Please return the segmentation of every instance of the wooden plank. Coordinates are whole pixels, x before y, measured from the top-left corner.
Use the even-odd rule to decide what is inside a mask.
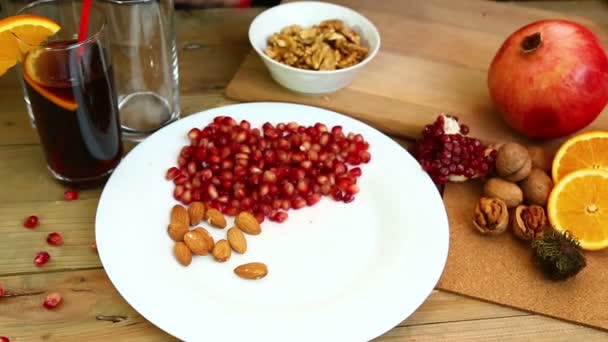
[[[19,276],[0,277],[7,291],[7,296],[3,298],[0,307],[0,327],[2,334],[10,336],[17,341],[43,340],[47,339],[55,341],[80,341],[107,338],[118,341],[126,339],[137,341],[173,341],[173,339],[148,322],[125,302],[113,287],[102,269],[77,271],[45,273]],[[434,291],[425,304],[415,313],[400,325],[401,327],[425,324],[439,324],[447,320],[472,321],[492,317],[500,317],[527,316],[528,314],[513,310],[439,291]],[[42,308],[42,302],[48,292],[58,292],[62,294],[64,301],[58,309],[50,312]],[[111,319],[118,320],[114,324]],[[23,328],[27,324],[28,329]]]
[[[103,269],[74,272],[44,273],[33,275],[8,277],[0,278],[7,289],[7,296],[1,299],[0,312],[0,334],[10,337],[12,341],[99,341],[103,340],[118,341],[178,341],[173,337],[167,334],[146,320],[124,301],[111,284]],[[45,296],[52,291],[62,293],[63,301],[60,307],[52,311],[47,310],[42,306]]]
[[[94,198],[67,202],[62,200],[53,201],[0,203],[0,230],[4,236],[0,241],[0,275],[6,275],[26,273],[40,273],[60,270],[97,267],[101,266],[98,255],[90,248],[95,239],[94,226],[95,213],[98,200]],[[59,247],[49,246],[46,241],[47,235],[52,232],[58,232],[63,236],[65,245]],[[35,255],[40,251],[47,251],[51,256],[49,263],[42,267],[36,267],[33,262]],[[39,217],[40,225],[34,229],[24,228],[22,224],[24,218],[34,213]]]

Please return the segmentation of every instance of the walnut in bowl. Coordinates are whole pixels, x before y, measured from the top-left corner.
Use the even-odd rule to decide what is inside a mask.
[[[256,17],[249,28],[249,39],[254,49],[260,57],[274,80],[283,86],[293,91],[308,94],[324,94],[334,92],[350,84],[360,70],[376,56],[380,46],[380,36],[375,26],[359,13],[345,7],[328,3],[303,1],[290,3],[270,8]]]

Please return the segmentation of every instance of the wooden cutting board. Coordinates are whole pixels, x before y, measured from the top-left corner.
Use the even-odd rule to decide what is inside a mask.
[[[489,98],[486,83],[487,69],[495,53],[506,37],[520,27],[535,20],[551,18],[568,18],[585,24],[600,36],[604,46],[608,46],[606,36],[595,24],[581,18],[568,17],[555,13],[488,1],[425,0],[421,1],[379,0],[339,0],[333,1],[359,11],[375,23],[381,33],[382,47],[377,56],[348,88],[326,96],[302,96],[286,90],[273,81],[257,55],[251,52],[227,88],[227,96],[242,101],[281,101],[307,104],[334,110],[362,120],[391,135],[415,139],[424,125],[433,121],[439,112],[455,113],[471,127],[472,135],[487,141],[512,140],[527,142],[511,130],[497,116]],[[471,216],[481,185],[472,182],[464,184],[451,184],[446,187],[444,197],[450,224],[450,249],[447,266],[437,288],[603,329],[608,329],[608,288],[604,284],[608,276],[608,251],[589,253],[587,268],[574,279],[563,283],[555,283],[545,280],[530,264],[530,250],[508,234],[493,238],[481,237],[471,229]],[[601,115],[587,130],[600,128],[608,129],[608,108]],[[555,147],[560,141],[543,142],[546,147]]]
[[[402,137],[417,137],[423,126],[434,120],[438,113],[445,112],[456,114],[472,128],[472,134],[485,140],[521,139],[498,118],[489,99],[486,83],[487,69],[495,53],[507,36],[523,25],[539,19],[566,17],[561,14],[490,1],[476,1],[431,0],[417,1],[387,0],[368,1],[364,0],[338,0],[331,1],[357,10],[371,20],[378,28],[382,41],[380,51],[374,60],[365,67],[350,86],[338,92],[324,96],[305,96],[293,93],[274,82],[257,55],[252,51],[247,57],[226,90],[227,96],[240,101],[279,101],[301,103],[325,108],[346,114],[366,122],[389,134]],[[589,128],[608,127],[608,110]],[[601,29],[584,18],[571,18],[590,26],[594,32],[600,34]],[[608,40],[603,39],[605,47]]]

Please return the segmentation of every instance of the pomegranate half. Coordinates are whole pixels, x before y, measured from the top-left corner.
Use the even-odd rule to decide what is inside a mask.
[[[589,29],[575,22],[563,20],[544,20],[531,23],[521,28],[508,37],[496,54],[491,64],[488,75],[488,86],[492,100],[507,124],[517,131],[531,138],[555,138],[564,136],[583,128],[596,119],[608,101],[608,59],[597,38]]]

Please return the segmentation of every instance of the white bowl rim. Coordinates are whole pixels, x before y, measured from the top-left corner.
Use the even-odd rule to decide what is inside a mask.
[[[336,4],[317,1],[297,1],[275,6],[265,10],[256,16],[249,26],[248,35],[250,44],[257,53],[265,60],[277,66],[285,68],[289,70],[300,72],[304,74],[318,75],[339,74],[354,70],[363,66],[373,59],[379,50],[381,44],[381,40],[379,32],[374,24],[368,19],[360,13],[347,7]],[[259,21],[262,16],[267,15],[281,7],[296,5],[302,5],[304,4],[311,4],[341,8],[342,9],[353,13],[361,17],[362,21],[369,25],[373,34],[377,40],[378,43],[372,51],[368,54],[364,60],[352,66],[346,68],[334,70],[310,70],[297,68],[278,62],[271,58],[261,51],[258,48],[253,42],[252,35],[252,27]]]

